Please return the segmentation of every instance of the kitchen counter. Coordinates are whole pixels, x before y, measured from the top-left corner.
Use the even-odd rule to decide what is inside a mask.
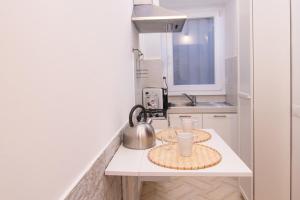
[[[153,177],[154,176],[215,176],[238,177],[248,177],[252,176],[252,172],[227,144],[223,140],[213,129],[206,129],[210,134],[211,132],[212,137],[209,141],[202,143],[213,148],[217,150],[221,153],[222,157],[222,161],[215,166],[209,168],[196,170],[180,170],[170,169],[158,166],[149,161],[147,156],[150,149],[144,150],[136,150],[128,149],[121,145],[111,161],[105,171],[105,175],[114,176],[141,176],[145,177],[149,176]],[[157,145],[161,145],[161,142],[157,140]]]
[[[214,103],[208,104],[210,103],[203,102],[203,104],[200,103],[199,105],[195,106],[186,106],[182,104],[181,104],[174,106],[169,107],[167,112],[169,113],[167,114],[183,114],[202,113],[236,113],[237,111],[237,106],[235,106],[225,103]]]

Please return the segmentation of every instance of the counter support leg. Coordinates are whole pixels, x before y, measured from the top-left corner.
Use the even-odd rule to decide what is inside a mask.
[[[122,179],[122,190],[123,200],[139,200],[140,198],[140,196],[142,185],[140,178],[138,177],[123,176]]]

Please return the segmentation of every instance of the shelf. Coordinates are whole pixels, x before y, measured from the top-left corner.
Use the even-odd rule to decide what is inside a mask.
[[[214,130],[210,129],[204,129],[209,132],[212,136],[211,140],[202,143],[213,148],[217,150],[221,153],[222,157],[222,161],[216,166],[204,169],[196,170],[180,170],[170,169],[158,166],[149,161],[147,157],[149,149],[147,150],[136,150],[128,149],[121,145],[111,161],[105,171],[105,175],[114,176],[141,176],[145,177],[149,176],[153,177],[154,176],[211,176],[234,177],[252,177],[252,172],[238,156],[222,139]],[[157,141],[157,145],[160,145],[160,141]]]

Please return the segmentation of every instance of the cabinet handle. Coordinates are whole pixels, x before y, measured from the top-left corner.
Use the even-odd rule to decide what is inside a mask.
[[[178,117],[180,118],[191,118],[192,116],[185,115],[181,115],[181,116]]]
[[[226,118],[228,116],[224,115],[214,115],[214,118]]]

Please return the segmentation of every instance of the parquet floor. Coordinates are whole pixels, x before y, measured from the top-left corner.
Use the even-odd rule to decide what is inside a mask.
[[[244,200],[239,191],[238,184],[238,180],[235,178],[211,177],[177,177],[167,181],[153,182],[144,182],[141,196],[141,200]]]

